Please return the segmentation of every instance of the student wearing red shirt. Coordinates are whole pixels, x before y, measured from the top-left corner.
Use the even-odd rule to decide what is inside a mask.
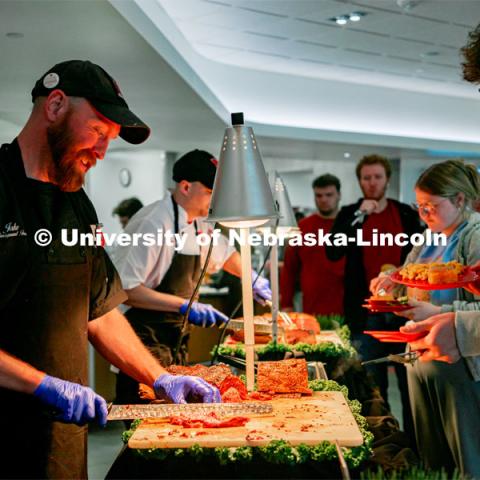
[[[397,330],[405,322],[390,314],[370,314],[363,306],[364,300],[370,296],[369,287],[370,281],[379,275],[383,265],[398,266],[402,265],[411,247],[410,243],[403,247],[397,246],[363,246],[349,242],[348,246],[326,246],[326,252],[329,259],[335,261],[345,260],[344,310],[346,322],[350,327],[354,344],[363,360],[369,360],[404,351],[405,344],[389,344],[381,343],[369,336],[361,333],[365,330]],[[422,230],[418,214],[409,206],[387,197],[386,193],[391,175],[391,166],[389,160],[379,155],[369,155],[362,158],[356,166],[356,175],[364,197],[354,204],[343,207],[340,211],[332,228],[332,234],[342,233],[350,237],[356,237],[357,229],[361,229],[364,241],[371,240],[374,229],[380,233],[390,233],[394,235],[403,232],[409,236]],[[405,369],[403,365],[395,364],[402,399],[403,411],[404,429],[413,438],[413,428],[409,403]],[[388,388],[387,363],[367,367],[380,387],[383,398],[388,402],[387,390]]]
[[[303,305],[302,311],[313,315],[343,314],[344,261],[333,262],[327,259],[324,246],[302,246],[288,246],[285,251],[284,263],[280,278],[281,307],[284,311],[293,311],[293,299],[299,281]],[[312,184],[317,212],[303,219],[298,223],[303,236],[307,233],[317,233],[319,229],[327,233],[331,230],[337,213],[340,199],[340,182],[338,178],[328,173],[315,179]]]

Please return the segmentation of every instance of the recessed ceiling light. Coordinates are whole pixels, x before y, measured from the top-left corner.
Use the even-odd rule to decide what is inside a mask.
[[[427,51],[429,52],[424,52],[419,55],[424,58],[427,57],[431,57],[440,55],[440,52],[438,51]]]
[[[362,17],[366,15],[366,12],[352,12],[349,16],[349,20],[353,22],[357,22],[361,20]]]
[[[343,158],[350,158],[351,154],[348,152],[344,152],[343,156],[345,157]]]
[[[6,37],[11,38],[15,38],[15,39],[19,38],[23,38],[24,36],[24,34],[20,32],[8,32],[7,34],[6,32]]]
[[[357,22],[361,20],[361,18],[368,14],[367,13],[367,12],[358,11],[347,14],[341,15],[329,18],[328,20],[332,22],[334,22],[339,25],[344,25],[348,23],[348,21]]]

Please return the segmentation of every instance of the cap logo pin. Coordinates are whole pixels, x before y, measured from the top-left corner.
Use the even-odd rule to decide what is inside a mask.
[[[44,77],[43,82],[44,87],[51,89],[52,88],[56,87],[59,83],[60,79],[57,73],[51,72]]]
[[[117,82],[113,79],[112,78],[112,82],[116,93],[118,97],[122,98],[122,99],[124,98],[122,93]]]

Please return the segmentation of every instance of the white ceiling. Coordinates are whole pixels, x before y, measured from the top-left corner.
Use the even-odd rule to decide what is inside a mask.
[[[113,5],[176,70],[225,122],[229,121],[228,111],[244,111],[248,122],[256,128],[257,134],[339,142],[422,148],[448,148],[452,150],[480,150],[479,120],[480,100],[476,87],[461,81],[459,48],[465,44],[468,33],[480,19],[480,0],[416,0],[414,8],[407,12],[399,7],[396,0],[275,0],[136,0],[128,2],[111,0]],[[359,23],[340,27],[329,21],[330,17],[359,10],[368,13]]]
[[[264,136],[267,143],[278,137],[344,144],[382,145],[388,147],[442,148],[451,150],[480,151],[480,99],[476,87],[459,80],[459,49],[465,42],[467,33],[480,19],[480,0],[425,0],[409,12],[403,12],[393,0],[357,1],[301,0],[0,0],[0,141],[9,141],[23,124],[31,107],[29,93],[36,79],[55,62],[72,58],[89,59],[104,66],[118,81],[132,109],[152,127],[153,134],[144,148],[183,151],[196,146],[214,150],[232,111],[243,111],[258,136]],[[328,22],[328,17],[356,10],[369,12],[360,23],[342,28]],[[24,38],[7,38],[8,32],[21,32]],[[111,148],[128,149],[127,143],[120,141]],[[436,56],[420,56],[429,52],[439,52]]]
[[[424,1],[407,11],[401,8],[395,0],[360,0],[356,1],[332,0],[180,0],[158,0],[181,32],[197,52],[212,60],[242,67],[320,78],[337,78],[342,81],[358,82],[418,90],[421,84],[435,90],[442,89],[449,94],[470,95],[471,91],[462,83],[459,62],[459,48],[465,44],[467,34],[480,18],[480,1],[446,0]],[[360,11],[366,14],[361,21],[339,26],[329,19],[333,17]]]

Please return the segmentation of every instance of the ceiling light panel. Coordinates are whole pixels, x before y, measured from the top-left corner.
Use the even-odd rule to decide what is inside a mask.
[[[361,20],[364,15],[363,13],[355,12],[354,12],[349,15],[349,17],[350,21],[355,22],[357,22]]]
[[[327,22],[329,18],[335,17],[343,15],[348,14],[353,11],[358,10],[359,7],[353,6],[349,3],[340,2],[329,0],[316,1],[317,9],[309,12],[307,15],[303,14],[297,14],[296,17],[301,18],[323,22]]]
[[[334,20],[336,24],[341,25],[346,25],[348,22],[348,17],[344,15],[340,16],[338,16],[333,19],[329,19],[332,20]]]

